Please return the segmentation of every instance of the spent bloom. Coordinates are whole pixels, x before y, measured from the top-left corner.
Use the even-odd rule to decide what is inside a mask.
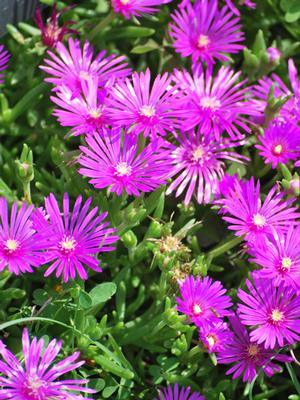
[[[170,385],[166,386],[168,387],[163,389],[159,390],[158,397],[156,400],[204,400],[204,397],[202,396],[197,392],[191,393],[191,391],[190,387],[186,388],[182,387],[181,389],[178,385],[179,384],[175,384],[174,386]]]
[[[226,373],[226,375],[233,374],[233,379],[235,379],[242,375],[243,377],[243,382],[252,382],[258,372],[261,370],[270,378],[275,372],[280,372],[280,367],[273,362],[275,361],[288,362],[293,361],[291,357],[270,350],[266,350],[263,346],[254,342],[250,341],[249,335],[245,327],[241,323],[240,319],[236,316],[229,317],[232,330],[234,334],[233,338],[224,349],[218,354],[217,359],[219,364],[234,364]]]
[[[48,50],[49,59],[44,59],[45,65],[39,67],[50,76],[44,80],[56,86],[67,85],[72,92],[74,97],[78,96],[82,90],[82,82],[88,80],[89,77],[97,77],[99,86],[102,88],[110,85],[117,78],[125,77],[130,73],[130,69],[125,61],[125,56],[110,55],[105,58],[106,52],[102,50],[94,59],[94,52],[92,47],[87,40],[81,50],[80,41],[69,38],[67,49],[60,41],[56,46],[57,55]]]
[[[135,134],[143,133],[146,136],[165,135],[167,131],[172,131],[178,123],[173,108],[173,93],[176,88],[170,89],[171,76],[166,73],[162,75],[157,75],[151,88],[150,82],[151,80],[151,74],[149,68],[145,72],[137,73],[133,73],[131,79],[119,80],[111,89],[107,104],[109,114],[114,125],[127,128],[127,130]]]
[[[259,115],[255,108],[255,104],[247,99],[246,95],[249,89],[246,87],[243,87],[247,80],[239,81],[241,72],[236,72],[228,67],[222,66],[214,78],[210,69],[203,70],[200,66],[195,69],[192,77],[187,71],[175,71],[175,81],[179,86],[178,90],[181,91],[181,98],[178,102],[177,116],[182,118],[182,129],[189,130],[196,126],[206,135],[213,133],[218,140],[225,131],[232,139],[239,139],[244,138],[240,130],[250,133],[251,131],[247,117]]]
[[[119,239],[115,234],[116,229],[108,227],[109,222],[104,222],[107,212],[98,215],[98,206],[89,210],[92,201],[91,197],[82,205],[82,197],[78,195],[72,212],[70,211],[69,196],[65,193],[63,199],[63,210],[61,213],[56,198],[52,193],[45,200],[45,207],[48,219],[48,228],[46,228],[45,222],[36,222],[35,226],[42,228],[38,233],[43,237],[48,238],[48,246],[45,255],[45,263],[51,263],[44,275],[48,276],[56,270],[56,277],[63,276],[64,282],[75,278],[77,274],[83,279],[87,279],[88,275],[84,267],[85,265],[97,272],[103,271],[99,266],[99,262],[95,256],[98,253],[111,251],[116,248],[111,245]],[[43,213],[37,211],[35,219],[44,219]]]
[[[42,240],[37,240],[37,236],[31,220],[33,209],[32,205],[27,207],[26,203],[24,202],[19,210],[17,201],[13,203],[9,219],[8,204],[6,198],[0,198],[0,271],[7,267],[9,271],[17,275],[26,272],[33,272],[33,267],[39,267],[43,262],[44,258],[41,252],[44,248],[45,244]]]
[[[260,184],[259,179],[255,185],[253,176],[249,181],[242,181],[236,180],[234,186],[224,198],[216,201],[216,204],[222,205],[221,211],[223,219],[229,223],[229,229],[235,231],[236,236],[240,236],[245,235],[245,239],[251,243],[258,243],[263,244],[266,235],[272,234],[272,228],[286,230],[289,225],[299,223],[295,220],[300,217],[296,207],[290,207],[294,200],[293,198],[283,200],[284,192],[277,193],[277,187],[276,185],[269,191],[263,203],[260,198]]]
[[[177,310],[187,315],[191,321],[198,326],[202,327],[213,322],[219,322],[220,318],[230,315],[232,313],[228,309],[232,305],[230,297],[224,294],[227,292],[219,281],[212,281],[212,279],[208,277],[201,278],[197,276],[196,280],[193,276],[188,276],[184,281],[180,283],[180,288],[181,298],[176,298],[177,304]]]
[[[218,4],[218,0],[196,0],[194,4],[189,1],[184,3],[184,8],[182,6],[171,15],[173,21],[170,25],[170,35],[174,41],[173,45],[176,51],[184,57],[192,57],[193,64],[199,60],[211,66],[217,60],[222,62],[230,60],[227,54],[237,53],[245,47],[239,43],[244,40],[244,34],[240,30],[240,19],[233,14],[226,5],[219,10]]]
[[[230,344],[232,337],[232,333],[228,326],[228,324],[222,321],[210,324],[203,327],[199,330],[199,339],[202,343],[209,353],[213,353],[222,351],[229,342]]]
[[[6,347],[2,341],[0,341],[0,354],[2,359],[0,369],[1,373],[0,382],[1,389],[0,394],[0,399],[7,400],[7,399],[26,400],[63,399],[81,400],[83,397],[74,393],[94,393],[94,390],[84,387],[88,380],[84,379],[72,379],[62,380],[61,376],[75,370],[84,364],[84,361],[76,361],[81,353],[75,352],[70,356],[54,364],[54,362],[62,347],[62,342],[54,339],[45,347],[44,339],[38,340],[35,336],[31,342],[30,341],[28,330],[24,328],[22,337],[23,357],[23,361],[19,361]],[[93,400],[89,398],[84,398],[88,400]]]
[[[219,183],[223,176],[226,168],[225,160],[242,163],[248,159],[231,150],[232,147],[244,144],[244,141],[236,141],[228,139],[216,140],[214,136],[204,135],[198,130],[197,132],[191,131],[175,135],[177,141],[179,145],[172,153],[171,157],[173,166],[171,172],[172,178],[176,177],[167,190],[166,195],[176,190],[176,198],[186,190],[184,203],[188,205],[194,193],[199,204],[203,203],[206,204],[212,201],[212,196],[217,192]]]
[[[8,62],[10,57],[9,53],[5,49],[3,45],[0,45],[0,72],[6,69],[8,65]],[[3,73],[0,73],[0,84],[2,84],[4,82],[3,77],[4,76]]]
[[[68,21],[64,22],[60,27],[59,22],[59,17],[70,9],[70,7],[66,7],[58,13],[57,9],[57,5],[58,4],[54,3],[51,17],[49,19],[46,23],[44,23],[41,12],[40,8],[37,8],[34,19],[38,27],[41,31],[41,35],[42,41],[44,45],[50,48],[55,48],[57,45],[57,43],[63,41],[64,37],[68,34],[79,34],[76,30],[70,28],[70,26],[74,24],[74,21]]]
[[[165,142],[162,138],[155,139],[139,152],[138,140],[138,136],[133,136],[125,132],[123,137],[121,130],[117,128],[110,130],[105,130],[103,135],[97,134],[86,137],[87,146],[79,146],[82,153],[79,159],[80,168],[79,173],[90,178],[89,182],[96,188],[100,189],[106,188],[120,196],[123,191],[134,196],[139,196],[141,192],[149,192],[157,189],[160,185],[165,184],[170,173],[171,162],[170,155],[172,148],[169,143]]]
[[[282,347],[287,344],[292,344],[300,340],[300,298],[294,288],[285,286],[283,281],[276,287],[275,283],[273,279],[266,279],[261,277],[257,273],[252,274],[253,280],[253,284],[248,280],[246,280],[246,285],[250,293],[250,295],[241,289],[238,290],[238,297],[245,304],[238,304],[238,311],[242,323],[253,328],[250,334],[251,341],[255,341],[259,344],[263,343],[266,349],[270,348],[272,349],[278,346]]]
[[[143,14],[152,14],[159,11],[158,6],[171,2],[173,0],[111,0],[112,6],[116,13],[121,13],[127,20],[134,16],[139,18]]]

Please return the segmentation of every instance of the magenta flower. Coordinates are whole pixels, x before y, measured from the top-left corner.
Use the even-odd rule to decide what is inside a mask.
[[[174,387],[170,385],[166,386],[168,387],[161,390],[160,389],[158,395],[160,396],[155,400],[204,400],[204,397],[202,396],[197,392],[191,394],[190,391],[190,387],[186,388],[182,387],[181,389],[178,385],[179,384],[175,384]]]
[[[60,86],[56,92],[56,96],[51,96],[51,100],[60,107],[55,109],[53,114],[58,118],[59,123],[63,126],[72,127],[71,134],[75,136],[82,134],[92,134],[100,130],[108,124],[109,122],[105,105],[105,93],[98,90],[98,78],[89,77],[87,81],[82,81],[82,94],[74,98],[71,89],[67,86]]]
[[[277,63],[279,61],[282,54],[278,48],[274,47],[269,47],[268,49],[267,47],[267,52],[269,59],[269,63],[272,64]]]
[[[258,272],[260,276],[267,279],[272,279],[276,286],[279,286],[283,281],[286,286],[293,286],[295,290],[300,290],[300,227],[295,228],[292,224],[286,233],[274,230],[271,235],[267,240],[266,246],[262,248],[254,245],[250,248],[250,254],[253,256],[251,260],[264,268]]]
[[[152,14],[159,11],[159,9],[155,7],[171,2],[173,0],[111,0],[112,7],[116,13],[121,13],[127,20],[134,16],[139,18],[143,14]]]
[[[256,343],[251,341],[250,340],[247,330],[241,323],[237,316],[233,316],[229,318],[234,334],[232,341],[218,354],[217,359],[219,364],[234,364],[226,373],[226,375],[233,374],[233,379],[235,379],[242,375],[243,377],[243,382],[252,382],[255,377],[261,370],[270,378],[275,372],[280,372],[280,367],[274,363],[274,360],[282,362],[291,362],[293,358],[282,354],[278,354],[277,352],[264,349],[262,345]]]
[[[96,135],[86,137],[87,146],[79,146],[82,153],[79,159],[79,164],[83,167],[79,169],[79,173],[92,179],[88,181],[98,189],[106,188],[120,196],[124,190],[130,195],[139,196],[141,192],[148,192],[157,189],[160,185],[165,184],[170,174],[171,164],[170,154],[172,149],[171,145],[160,138],[155,139],[140,152],[138,142],[138,137],[130,135],[125,132],[122,138],[122,132],[118,128],[111,131],[104,131],[104,135],[94,134]]]
[[[4,46],[0,44],[0,72],[6,69],[7,68],[10,56],[8,52],[5,50]],[[3,73],[0,73],[0,84],[4,83],[3,77],[4,77]]]
[[[258,243],[263,244],[266,235],[272,234],[272,228],[286,230],[290,224],[298,224],[297,220],[300,216],[296,207],[290,207],[294,200],[290,198],[285,201],[283,199],[284,193],[276,193],[278,187],[274,186],[268,193],[263,203],[260,198],[260,183],[258,180],[256,186],[253,176],[249,181],[243,182],[237,180],[234,187],[227,196],[214,203],[222,205],[221,213],[223,213],[222,218],[231,225],[228,226],[230,230],[236,231],[236,236],[241,236],[245,235],[245,239],[251,243]]]
[[[209,65],[215,64],[216,60],[223,62],[229,60],[227,54],[237,53],[245,47],[239,43],[244,40],[244,34],[240,30],[241,27],[239,18],[234,16],[234,14],[225,6],[219,9],[218,4],[218,0],[196,0],[194,4],[187,2],[184,3],[185,7],[181,7],[174,12],[171,16],[174,22],[170,23],[170,35],[174,40],[174,49],[184,57],[192,57],[193,64],[199,60]]]
[[[53,365],[55,359],[61,350],[62,342],[54,339],[44,348],[45,344],[43,339],[37,340],[36,336],[30,343],[28,330],[24,328],[22,337],[23,351],[23,361],[21,362],[8,350],[1,340],[0,343],[0,353],[2,357],[0,368],[1,373],[0,382],[0,399],[30,400],[59,399],[82,400],[83,396],[74,394],[74,392],[89,393],[96,393],[93,390],[82,386],[89,382],[85,379],[75,379],[60,380],[61,376],[75,370],[84,364],[84,361],[76,361],[81,353],[77,352]],[[84,398],[88,400],[93,400],[89,398]]]
[[[182,298],[176,298],[177,304],[177,310],[187,315],[191,321],[198,326],[202,327],[213,322],[219,322],[221,317],[231,315],[231,311],[227,310],[232,305],[230,297],[224,294],[227,292],[219,281],[213,282],[211,278],[205,276],[202,280],[199,276],[196,279],[192,276],[188,276],[180,285],[180,290]]]
[[[255,146],[259,151],[259,153],[264,159],[265,164],[271,163],[272,168],[276,168],[279,163],[286,164],[289,160],[296,161],[300,156],[300,129],[296,126],[289,123],[282,123],[279,121],[273,121],[264,132],[264,136],[259,136],[260,144]]]
[[[56,48],[58,55],[48,50],[50,58],[44,60],[47,65],[39,67],[51,76],[45,79],[46,82],[49,82],[57,86],[67,85],[73,93],[73,97],[78,96],[82,90],[82,82],[88,80],[89,77],[98,77],[98,83],[100,87],[110,86],[115,79],[127,76],[132,71],[124,61],[126,56],[118,56],[112,55],[105,57],[106,51],[101,51],[93,60],[94,54],[93,49],[90,44],[86,41],[82,50],[80,46],[80,41],[69,38],[69,50],[62,43],[58,43]]]
[[[253,328],[250,334],[251,341],[255,341],[259,344],[263,343],[266,349],[270,348],[272,349],[277,346],[282,347],[287,344],[292,344],[300,340],[300,298],[294,288],[285,286],[282,281],[276,288],[275,280],[262,278],[257,274],[252,274],[254,285],[247,279],[246,284],[250,294],[247,293],[240,289],[238,291],[238,297],[245,304],[238,304],[238,310],[242,323]]]
[[[202,343],[209,353],[213,353],[222,351],[232,340],[232,333],[229,328],[227,323],[221,321],[216,323],[212,323],[211,325],[207,325],[201,328],[199,332],[199,339]]]
[[[49,229],[44,229],[39,232],[40,236],[48,238],[48,245],[45,263],[51,263],[45,273],[46,278],[56,270],[56,277],[63,276],[64,282],[75,278],[77,274],[83,279],[89,278],[83,265],[86,265],[97,273],[103,270],[98,266],[99,262],[94,255],[100,252],[107,252],[116,249],[111,245],[118,240],[118,236],[113,235],[117,230],[113,228],[108,228],[109,222],[103,222],[108,213],[103,213],[97,216],[98,210],[97,206],[88,211],[92,201],[90,197],[82,206],[82,197],[78,195],[72,212],[70,212],[69,197],[65,192],[63,199],[63,212],[60,211],[56,198],[52,193],[45,200],[45,205],[46,211],[49,217]],[[40,211],[36,218],[43,218],[42,214]],[[34,225],[42,227],[42,223]]]
[[[214,79],[210,69],[203,71],[201,67],[195,69],[193,77],[186,71],[175,71],[175,81],[180,87],[182,98],[178,100],[178,106],[177,115],[181,117],[183,121],[183,130],[189,130],[196,126],[205,134],[209,135],[213,133],[218,140],[225,131],[232,139],[239,139],[244,138],[240,130],[250,133],[252,129],[247,125],[252,123],[246,119],[249,116],[261,115],[256,109],[255,103],[248,101],[246,95],[248,88],[242,88],[246,80],[238,82],[241,72],[235,73],[232,69],[222,66]]]
[[[233,13],[237,15],[238,17],[240,14],[240,13],[238,9],[231,0],[225,0],[226,3]],[[244,5],[252,9],[254,9],[256,8],[256,4],[253,1],[249,0],[240,0],[239,3],[240,5]]]
[[[54,2],[52,14],[49,20],[45,24],[42,17],[40,8],[37,8],[34,18],[36,24],[41,31],[41,35],[42,41],[44,45],[50,48],[55,48],[57,45],[57,43],[63,41],[64,37],[68,34],[78,34],[78,31],[68,28],[76,22],[72,21],[68,21],[59,26],[59,17],[65,13],[65,12],[69,11],[70,7],[66,7],[59,12],[57,10],[57,4]]]
[[[184,202],[186,205],[190,202],[194,192],[198,203],[208,203],[212,201],[212,196],[217,192],[219,183],[223,176],[226,167],[224,161],[227,160],[242,163],[248,159],[231,150],[232,147],[244,144],[244,142],[225,139],[217,141],[214,137],[203,135],[198,129],[197,133],[192,131],[188,132],[183,132],[175,136],[179,145],[171,154],[173,167],[171,173],[172,176],[176,176],[176,178],[169,187],[166,193],[167,195],[176,190],[176,198],[186,190]]]
[[[0,271],[3,271],[7,267],[10,272],[19,275],[20,273],[33,272],[33,267],[38,267],[43,263],[44,259],[43,255],[41,252],[45,247],[45,242],[43,241],[37,240],[37,236],[31,220],[33,206],[27,207],[25,202],[18,211],[18,203],[14,202],[11,209],[10,220],[8,214],[8,204],[6,198],[0,198]]]
[[[171,77],[166,73],[162,75],[157,75],[150,89],[151,74],[149,68],[145,72],[137,73],[133,73],[131,80],[127,78],[123,81],[118,81],[111,89],[107,104],[109,113],[114,125],[124,127],[134,134],[142,133],[147,136],[155,137],[157,134],[164,135],[179,125],[173,109],[173,95],[175,88],[170,88]]]

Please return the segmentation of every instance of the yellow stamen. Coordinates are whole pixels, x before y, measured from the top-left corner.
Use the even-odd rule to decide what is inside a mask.
[[[18,246],[19,246],[19,242],[16,240],[12,239],[8,239],[5,244],[5,249],[9,251],[9,253],[12,253],[17,250]]]
[[[196,315],[200,315],[202,313],[202,309],[199,304],[194,304],[193,309],[193,313]]]
[[[150,117],[149,118],[154,116],[155,114],[155,108],[153,106],[149,105],[145,105],[140,108],[140,114],[146,117]]]
[[[271,318],[273,322],[278,322],[283,320],[284,316],[283,312],[282,312],[278,309],[274,309],[271,314]]]
[[[120,162],[115,168],[118,176],[127,176],[131,175],[132,171],[132,167],[125,162]]]
[[[283,147],[281,144],[279,144],[274,147],[274,152],[276,155],[280,155],[282,153]]]
[[[198,161],[203,157],[204,153],[205,153],[203,148],[201,147],[203,146],[199,146],[193,151],[192,156],[192,160],[197,162]]]
[[[258,213],[253,215],[253,221],[254,225],[256,225],[258,227],[263,227],[266,223],[266,218],[262,215]]]
[[[250,346],[249,344],[248,350],[248,354],[252,357],[256,356],[258,353],[258,349],[257,345],[251,344]]]
[[[207,35],[200,34],[199,39],[198,37],[198,41],[197,43],[199,48],[202,49],[207,47],[210,42],[210,41]]]
[[[221,104],[219,100],[214,97],[205,97],[200,100],[200,106],[206,109],[218,110],[217,109],[221,107],[220,106]]]

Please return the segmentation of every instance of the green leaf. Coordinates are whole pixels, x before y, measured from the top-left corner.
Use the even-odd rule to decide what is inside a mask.
[[[133,26],[127,26],[129,27],[113,29],[104,33],[103,36],[108,36],[110,40],[121,39],[126,39],[143,37],[147,37],[152,36],[155,32],[155,30],[150,28],[139,27]]]
[[[160,47],[156,42],[150,39],[151,40],[147,41],[144,45],[139,45],[134,47],[131,51],[131,53],[136,54],[142,54],[155,50],[159,49]]]
[[[98,304],[103,303],[110,299],[116,292],[117,287],[115,283],[111,282],[105,282],[94,287],[89,293],[89,297],[91,298],[92,302],[92,306],[94,306]]]
[[[79,304],[83,309],[87,309],[92,306],[92,299],[89,294],[83,291],[81,291],[79,295]]]
[[[291,23],[296,22],[300,17],[300,10],[298,11],[292,12],[290,11],[285,14],[285,18],[286,22]]]

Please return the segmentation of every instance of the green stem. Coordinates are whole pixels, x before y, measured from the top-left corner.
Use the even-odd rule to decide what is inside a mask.
[[[112,9],[109,14],[96,25],[92,30],[89,35],[89,39],[92,40],[102,31],[103,31],[105,27],[109,25],[114,19],[116,16],[116,14]]]
[[[25,181],[24,183],[23,181],[23,186],[24,198],[26,202],[28,205],[32,204],[31,193],[30,181]]]
[[[287,363],[285,363],[285,364],[290,376],[295,388],[297,391],[298,395],[300,395],[300,385],[298,379],[294,370],[291,364]]]
[[[258,395],[254,396],[254,400],[262,400],[273,397],[275,395],[281,392],[282,392],[287,389],[287,388],[291,386],[287,384],[285,385],[283,385],[276,389],[272,389]]]
[[[215,258],[219,256],[236,246],[244,240],[243,236],[239,236],[239,237],[234,236],[232,239],[232,237],[228,240],[220,245],[219,245],[207,253],[207,258],[209,261],[210,262]]]

